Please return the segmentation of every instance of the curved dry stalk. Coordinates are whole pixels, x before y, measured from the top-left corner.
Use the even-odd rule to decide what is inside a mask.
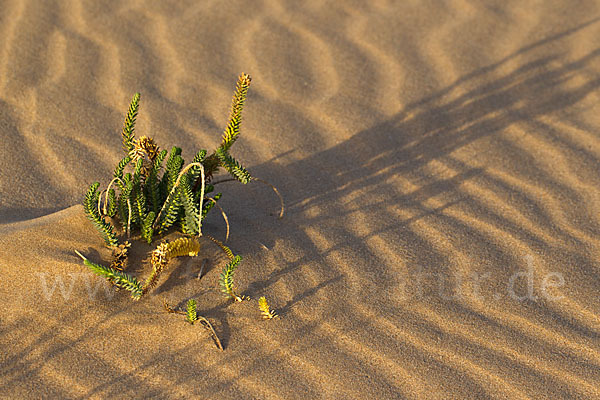
[[[276,187],[270,183],[266,181],[256,177],[252,177],[251,180],[260,182],[268,186],[270,186],[275,193],[278,197],[280,201],[280,212],[279,216],[280,220],[283,217],[285,208],[284,202],[283,198]]]
[[[104,214],[108,214],[107,213],[108,195],[112,185],[115,181],[119,181],[123,187],[125,186],[123,182],[120,178],[116,177],[111,180],[106,189],[100,194],[100,198],[101,197],[102,193],[106,192],[105,196],[104,209]]]
[[[201,230],[202,214],[203,200],[205,189],[205,176],[204,167],[201,163],[193,162],[183,168],[179,174],[161,209],[158,214],[153,225],[153,229],[156,229],[160,220],[161,215],[174,194],[179,185],[181,181],[182,176],[191,168],[195,166],[200,167],[201,171],[201,181],[202,179],[201,188],[200,198],[199,219],[198,225],[199,231],[199,236],[202,236]]]
[[[131,233],[130,229],[131,229],[132,210],[131,202],[129,198],[127,199],[128,211],[127,232],[127,235],[129,239],[131,235]]]
[[[107,215],[108,196],[112,185],[114,182],[119,181],[123,187],[124,185],[123,181],[120,178],[116,177],[111,180],[112,181],[108,184],[107,188],[100,193],[98,201],[98,210],[101,215]],[[126,231],[128,235],[128,238],[130,238],[130,229],[132,214],[132,208],[130,200],[128,198],[127,202],[128,208],[128,220],[127,224]],[[105,197],[103,209],[103,214],[100,210],[100,206],[102,195],[105,192]]]
[[[201,321],[207,330],[209,330],[218,348],[222,351],[224,350],[222,345],[211,323],[204,317],[200,315],[197,315],[197,319]]]
[[[101,217],[107,214],[107,213],[106,200],[103,208],[104,212],[103,214],[102,210],[101,203],[103,193],[106,192],[108,193],[106,189],[102,191],[101,191],[98,197],[98,202],[97,204],[98,212]]]
[[[279,217],[280,219],[284,216],[285,207],[283,198],[276,187],[270,183],[262,179],[256,177],[252,177],[250,181],[257,181],[262,183],[270,187],[275,193],[278,197],[280,201],[280,212]],[[237,182],[238,180],[234,178],[226,178],[228,179],[223,179],[212,183],[212,185],[216,185],[222,183],[230,182],[235,181]]]
[[[205,175],[204,166],[200,163],[198,163],[201,169],[201,188],[199,204],[199,211],[198,232],[199,232],[198,236],[201,237],[202,235],[201,227],[202,221],[203,202],[205,191]]]
[[[211,200],[214,204],[221,212],[223,217],[226,224],[226,235],[225,242],[229,241],[228,240],[229,235],[230,231],[230,226],[228,220],[228,218],[226,214],[222,208],[215,199],[211,198],[208,198],[208,200]]]

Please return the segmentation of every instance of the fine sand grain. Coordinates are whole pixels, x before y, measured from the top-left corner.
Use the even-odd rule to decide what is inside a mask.
[[[596,1],[222,1],[63,1],[5,0],[0,3],[0,392],[2,398],[402,399],[600,399],[600,4]],[[124,292],[103,291],[102,281],[85,269],[74,250],[105,264],[110,255],[80,206],[85,189],[96,179],[106,186],[121,155],[120,128],[133,92],[142,92],[137,134],[151,135],[164,148],[180,145],[189,161],[197,149],[215,147],[225,126],[236,77],[243,71],[253,76],[240,138],[232,152],[257,176],[276,184],[287,201],[286,217],[277,220],[278,200],[264,185],[223,184],[223,205],[232,227],[229,245],[245,259],[235,278],[240,292],[253,300],[234,305],[219,294],[217,279],[225,259],[207,239],[199,258],[178,260],[148,298],[134,304]],[[213,322],[226,350],[219,352],[205,330],[161,309],[163,299],[181,307],[190,296],[198,300],[198,311]],[[256,300],[264,294],[281,318],[261,321]],[[217,212],[205,223],[204,231],[222,239],[226,230]],[[149,271],[140,263],[149,247],[137,247],[130,272],[143,277]],[[204,278],[195,279],[203,262]]]

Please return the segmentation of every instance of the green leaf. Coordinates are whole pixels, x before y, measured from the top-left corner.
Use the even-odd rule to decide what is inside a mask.
[[[134,131],[136,119],[138,113],[139,107],[140,94],[136,93],[133,97],[127,114],[125,119],[122,133],[123,141],[123,149],[127,155],[134,147],[133,138],[134,140]]]
[[[163,160],[166,156],[167,152],[166,150],[162,150],[157,156],[154,162],[154,164],[146,180],[146,184],[145,186],[147,198],[149,199],[150,205],[150,209],[157,215],[162,205],[159,187],[158,174],[161,168]]]
[[[240,127],[242,119],[242,112],[251,80],[250,76],[242,73],[239,78],[236,86],[236,90],[233,97],[230,115],[228,124],[224,132],[222,142],[220,148],[226,153],[237,138],[240,132]]]
[[[111,188],[108,193],[108,201],[107,212],[108,216],[113,217],[116,215],[117,209],[117,200],[115,190]]]
[[[168,197],[164,205],[164,210],[161,215],[158,228],[158,232],[161,234],[163,233],[177,221],[178,214],[180,206],[179,201],[179,191],[178,188],[172,196]]]
[[[98,264],[92,262],[77,252],[78,255],[84,259],[84,264],[94,273],[105,278],[117,286],[131,292],[132,298],[137,299],[142,295],[142,287],[135,277],[133,277],[123,272]]]
[[[235,255],[231,261],[225,266],[220,276],[220,283],[222,292],[228,297],[232,297],[237,300],[239,297],[235,293],[233,277],[236,269],[241,261],[241,257],[239,255]]]
[[[188,180],[188,176],[182,176],[181,180],[179,184],[179,189],[181,196],[180,198],[183,205],[184,213],[184,232],[190,234],[198,234],[198,230],[199,214],[198,207],[194,203],[194,196]]]
[[[153,229],[153,225],[156,214],[152,211],[148,213],[148,214],[144,219],[142,224],[141,231],[141,235],[143,239],[147,241],[148,245],[152,243]]]
[[[182,168],[184,161],[182,157],[177,155],[173,158],[171,163],[167,165],[167,169],[166,174],[168,175],[167,186],[167,194],[172,189]]]
[[[122,179],[123,177],[123,173],[125,168],[131,161],[131,157],[128,155],[122,159],[119,163],[115,169],[113,176],[116,178]]]
[[[181,167],[177,168],[177,164],[180,162],[176,158],[181,156],[181,148],[175,146],[172,148],[166,163],[165,173],[163,175],[161,182],[161,190],[163,198],[166,198],[174,182],[174,180],[170,181],[174,173],[175,179],[177,176]],[[180,164],[183,165],[183,159]]]
[[[91,185],[86,194],[84,201],[84,210],[88,219],[92,222],[95,227],[100,233],[105,241],[110,246],[115,246],[118,244],[118,240],[112,225],[104,220],[104,219],[100,214],[98,210],[98,202],[99,194],[97,190],[99,186],[99,182],[96,182]]]
[[[232,156],[225,152],[222,148],[217,148],[216,153],[223,166],[231,175],[242,183],[247,184],[251,179],[251,177],[247,170],[238,163]]]
[[[192,324],[198,319],[197,314],[197,304],[195,299],[189,299],[187,303],[186,321]]]

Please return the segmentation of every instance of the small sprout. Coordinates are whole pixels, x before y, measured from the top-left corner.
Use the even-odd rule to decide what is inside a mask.
[[[195,321],[199,320],[198,319],[197,312],[196,310],[197,304],[195,299],[189,299],[187,303],[187,309],[186,318],[187,322],[188,322],[193,325]]]
[[[259,298],[259,308],[261,312],[264,319],[272,319],[278,317],[278,316],[274,311],[270,310],[270,307],[267,301],[265,296],[263,296]]]
[[[221,274],[220,284],[222,288],[221,290],[225,295],[225,296],[233,298],[235,301],[240,302],[245,298],[238,296],[235,291],[233,277],[241,258],[239,255],[236,255],[224,268]]]
[[[223,347],[211,323],[206,318],[202,316],[197,314],[196,309],[196,302],[194,299],[190,299],[187,304],[187,312],[182,311],[173,309],[163,298],[163,306],[166,312],[169,313],[181,314],[186,315],[186,320],[192,324],[191,320],[195,321],[199,320],[202,324],[210,333],[215,343],[220,350],[223,350]],[[193,307],[193,314],[194,318],[190,318],[190,308]],[[191,304],[193,301],[193,305]]]

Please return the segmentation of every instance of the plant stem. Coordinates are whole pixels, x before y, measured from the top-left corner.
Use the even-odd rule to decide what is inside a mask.
[[[197,319],[204,323],[203,325],[210,331],[215,342],[219,349],[222,351],[224,350],[222,345],[211,323],[204,317],[200,315],[197,315]]]
[[[228,240],[230,230],[230,226],[228,220],[228,218],[226,214],[222,208],[217,202],[216,200],[212,198],[208,198],[208,200],[212,201],[217,208],[221,211],[223,217],[226,224],[226,235],[225,242],[229,241]]]
[[[104,214],[108,214],[107,213],[108,195],[112,185],[115,181],[117,181],[121,182],[121,184],[124,188],[124,184],[123,182],[120,178],[116,177],[108,184],[106,191],[105,198],[104,210]]]
[[[202,235],[201,227],[202,223],[202,218],[203,204],[205,189],[205,174],[204,167],[200,162],[199,165],[201,169],[201,188],[199,204],[198,236],[201,237]]]
[[[270,186],[275,193],[278,197],[280,201],[280,212],[279,216],[280,220],[283,217],[285,208],[283,198],[276,187],[270,183],[266,181],[256,177],[252,177],[251,180],[260,182],[268,186]]]

